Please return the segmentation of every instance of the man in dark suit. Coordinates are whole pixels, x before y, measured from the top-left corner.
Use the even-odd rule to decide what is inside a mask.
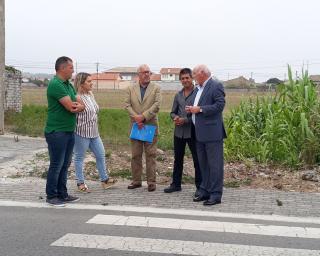
[[[224,127],[222,114],[225,104],[225,95],[223,86],[220,82],[214,81],[211,77],[211,71],[204,65],[198,65],[193,70],[193,74],[194,78],[198,84],[194,100],[193,106],[187,106],[186,111],[191,114],[192,121],[195,126],[195,130],[197,145],[197,150],[202,178],[202,181],[198,192],[193,199],[194,202],[204,201],[203,205],[211,205],[220,204],[223,190],[224,161],[223,160],[223,139],[226,138],[226,133]]]

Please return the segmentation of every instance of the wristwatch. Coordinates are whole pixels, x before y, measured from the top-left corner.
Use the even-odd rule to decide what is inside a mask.
[[[200,111],[201,114],[203,111],[201,107],[199,111]]]

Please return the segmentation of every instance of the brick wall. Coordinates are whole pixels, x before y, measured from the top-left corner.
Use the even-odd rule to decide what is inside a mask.
[[[22,77],[20,72],[18,70],[17,72],[5,71],[5,76],[4,101],[4,109],[5,111],[12,110],[17,112],[21,112],[22,108],[21,86],[21,79]]]

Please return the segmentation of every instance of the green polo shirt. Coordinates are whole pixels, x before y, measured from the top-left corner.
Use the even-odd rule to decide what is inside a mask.
[[[54,78],[50,80],[47,90],[48,112],[47,121],[45,129],[46,133],[57,131],[71,132],[75,130],[76,124],[76,115],[68,111],[59,101],[62,98],[69,95],[72,101],[76,101],[76,93],[74,88],[72,84],[68,80],[66,81],[61,80],[58,76],[54,76]]]

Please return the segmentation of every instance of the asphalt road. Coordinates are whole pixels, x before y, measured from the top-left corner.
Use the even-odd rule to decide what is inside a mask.
[[[83,204],[79,209],[36,208],[0,206],[0,256],[72,255],[78,256],[83,255],[111,255],[196,255],[284,255],[320,255],[320,222],[314,223],[306,223],[302,217],[293,222],[281,221],[273,221],[261,218],[257,219],[230,217],[196,216],[178,214],[153,212],[147,213],[133,211],[129,212],[112,210],[87,210]]]

